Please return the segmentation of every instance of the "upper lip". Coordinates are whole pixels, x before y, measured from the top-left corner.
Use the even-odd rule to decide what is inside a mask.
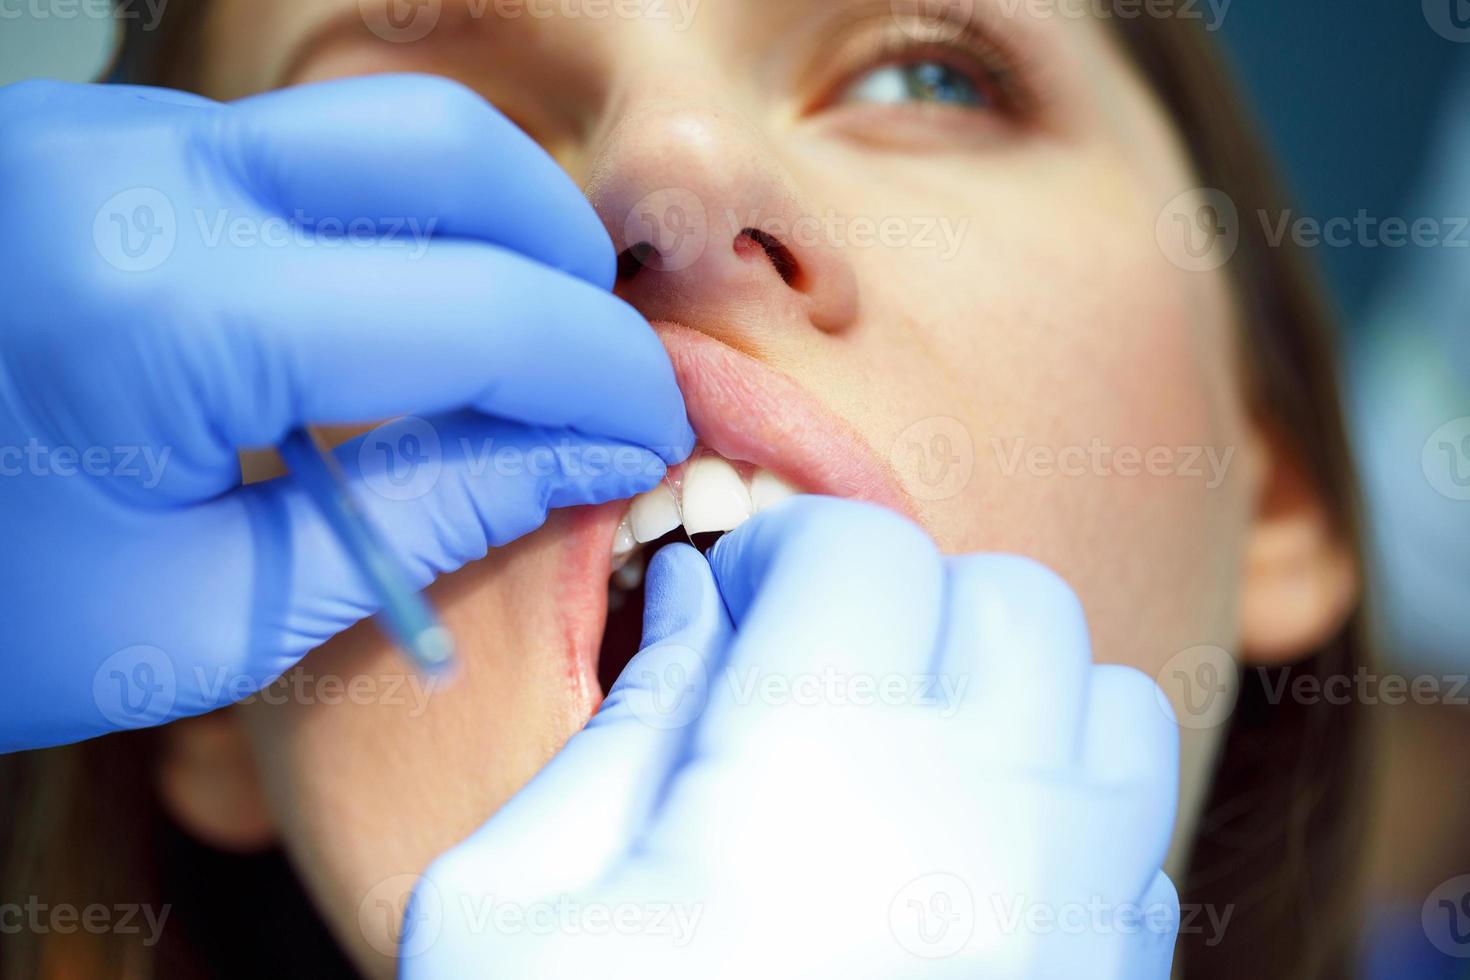
[[[702,332],[671,321],[657,321],[652,324],[667,350],[685,401],[689,421],[704,447],[730,460],[745,462],[772,472],[804,492],[864,500],[913,517],[910,500],[886,461],[846,422],[788,376]]]

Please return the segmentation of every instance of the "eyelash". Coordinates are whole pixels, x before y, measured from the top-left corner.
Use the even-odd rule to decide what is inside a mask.
[[[839,73],[833,82],[825,86],[813,109],[817,111],[837,103],[841,95],[872,72],[885,68],[928,62],[941,64],[966,76],[978,91],[993,101],[995,111],[1021,120],[1037,107],[1036,89],[1029,79],[1029,67],[1012,43],[974,25],[965,25],[957,37],[947,37],[954,25],[921,21],[912,26],[899,26],[890,13],[880,19],[881,27],[848,46],[860,48],[860,54],[847,57],[853,67]],[[924,39],[924,31],[936,36]],[[928,107],[943,111],[945,107]],[[983,110],[967,109],[972,113]]]
[[[1008,65],[1000,60],[1000,54],[992,47],[981,47],[960,43],[917,42],[899,43],[890,39],[881,58],[853,75],[847,84],[853,84],[879,69],[926,63],[940,64],[963,75],[1001,111],[1015,112],[1018,101],[1017,85]]]

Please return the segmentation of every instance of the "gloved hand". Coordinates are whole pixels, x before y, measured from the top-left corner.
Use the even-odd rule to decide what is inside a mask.
[[[0,267],[0,542],[0,751],[59,743],[208,710],[266,684],[314,647],[374,610],[374,600],[299,487],[288,479],[241,489],[238,449],[274,445],[299,424],[362,422],[414,413],[421,416],[337,452],[366,509],[419,585],[539,526],[548,508],[626,497],[656,484],[666,461],[684,457],[694,442],[666,355],[645,320],[609,293],[617,263],[609,237],[577,187],[535,144],[474,93],[440,78],[389,75],[285,90],[226,104],[159,89],[24,83],[0,90]],[[378,452],[408,434],[418,439],[419,461],[441,469],[400,501],[386,468],[413,463]]]
[[[762,513],[715,544],[708,564],[689,546],[666,547],[650,563],[644,643],[585,730],[475,835],[437,860],[417,884],[403,928],[400,975],[407,980],[453,977],[828,978],[967,978],[1167,980],[1178,919],[1177,895],[1161,869],[1176,803],[1177,727],[1151,680],[1130,668],[1092,665],[1081,604],[1058,577],[1030,560],[996,554],[943,559],[922,533],[899,517],[853,502],[801,496]]]

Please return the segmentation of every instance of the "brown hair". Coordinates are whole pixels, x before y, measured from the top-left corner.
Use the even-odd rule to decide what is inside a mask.
[[[1180,936],[1175,965],[1187,980],[1323,980],[1352,974],[1359,912],[1357,872],[1364,830],[1365,708],[1360,704],[1303,703],[1269,696],[1282,670],[1319,677],[1349,676],[1368,659],[1363,617],[1357,610],[1333,640],[1291,668],[1246,671],[1184,881],[1178,882],[1184,907],[1232,914],[1222,938],[1186,929]],[[36,893],[45,901],[106,902],[108,893],[143,902],[155,898],[147,854],[157,820],[146,766],[147,735],[123,734],[64,749],[0,759],[0,860],[0,897]],[[1329,314],[1303,254],[1289,244],[1271,248],[1260,229],[1246,223],[1229,269],[1240,315],[1250,398],[1257,413],[1289,448],[1344,539],[1356,548],[1359,537],[1353,474],[1336,389]],[[1121,43],[1173,121],[1202,185],[1223,190],[1244,213],[1282,213],[1284,201],[1213,45],[1179,0],[1171,0],[1163,15],[1110,19]],[[6,941],[0,959],[0,977],[149,976],[132,936],[71,936],[61,945],[53,935]],[[187,88],[195,72],[203,2],[174,6],[158,29],[145,33],[134,20],[118,67],[125,80]]]
[[[1185,908],[1230,910],[1232,917],[1219,945],[1207,946],[1208,933],[1181,933],[1175,962],[1187,980],[1248,977],[1314,980],[1353,976],[1361,908],[1361,858],[1366,830],[1369,740],[1366,706],[1354,698],[1340,705],[1278,697],[1282,676],[1350,677],[1370,660],[1365,614],[1360,604],[1334,638],[1299,664],[1277,669],[1247,669],[1180,892]],[[1305,253],[1291,246],[1271,247],[1260,227],[1242,221],[1240,243],[1228,266],[1239,315],[1252,409],[1293,454],[1338,533],[1362,563],[1361,535],[1355,477],[1337,389],[1331,315]],[[1117,21],[1119,38],[1171,117],[1202,185],[1226,192],[1242,214],[1285,213],[1285,200],[1219,54],[1196,23],[1180,15]],[[1167,7],[1178,14],[1190,5],[1172,0]]]

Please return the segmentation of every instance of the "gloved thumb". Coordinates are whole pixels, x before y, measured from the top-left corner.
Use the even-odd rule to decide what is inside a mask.
[[[626,851],[649,820],[670,772],[682,762],[692,728],[702,709],[710,678],[733,630],[706,560],[689,545],[670,545],[654,556],[648,571],[643,644],[592,719],[530,783],[469,840],[437,862],[427,875],[443,895],[493,893],[501,900],[531,900],[574,891],[594,881]]]

